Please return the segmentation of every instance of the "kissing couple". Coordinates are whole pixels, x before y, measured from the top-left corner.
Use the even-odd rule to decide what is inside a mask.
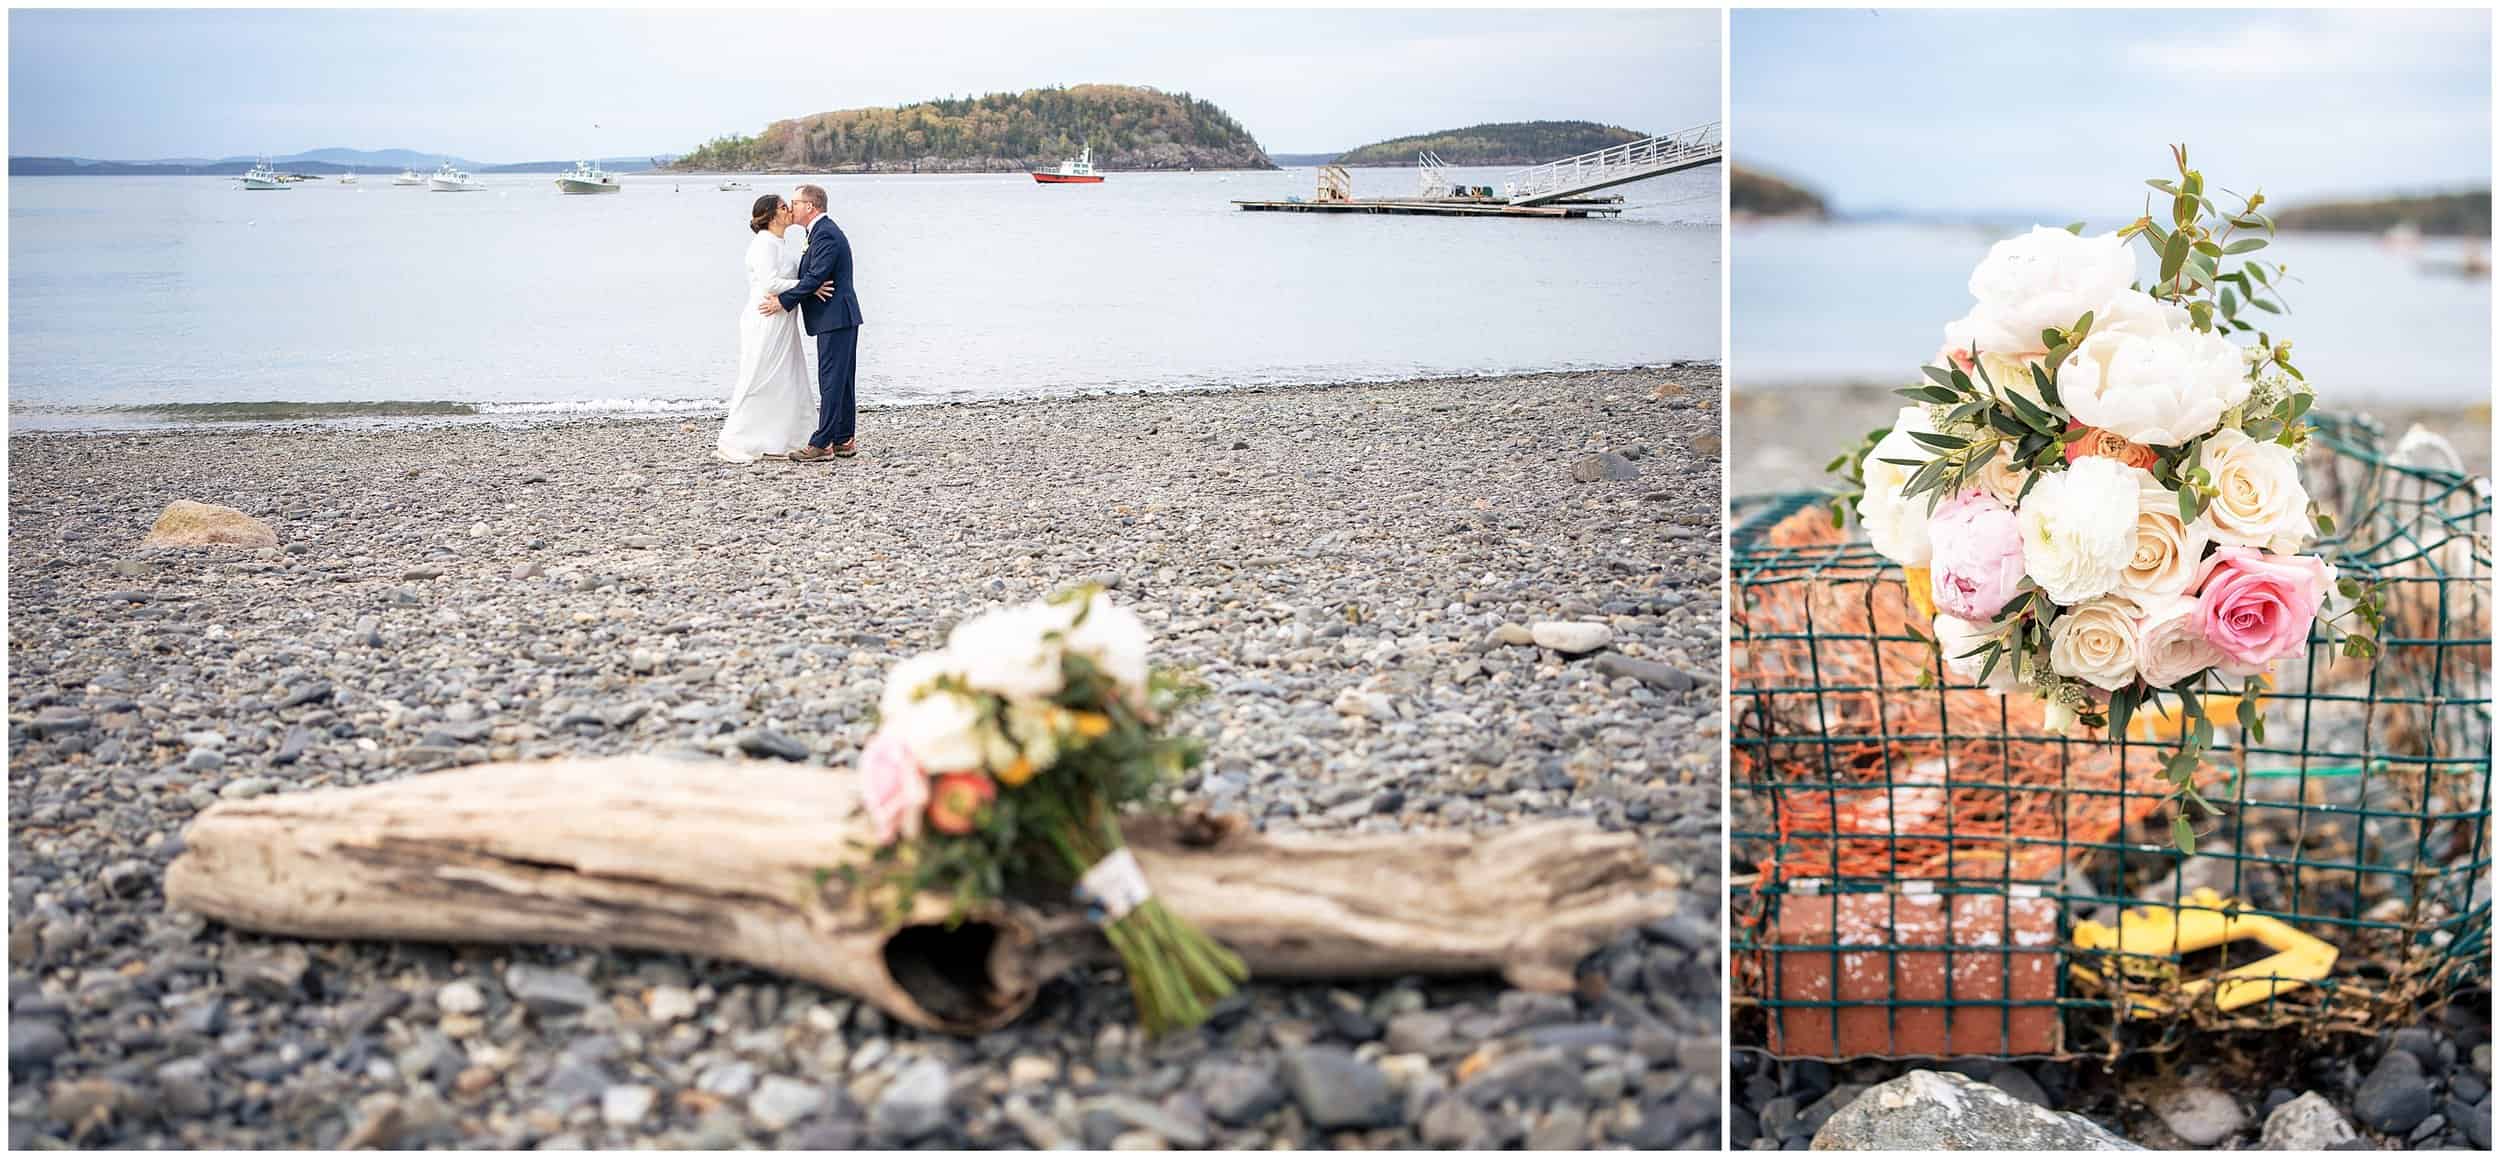
[[[770,193],[754,201],[749,224],[752,236],[745,258],[747,292],[740,306],[738,374],[714,455],[721,460],[743,464],[774,456],[793,462],[819,462],[856,455],[857,338],[863,319],[853,282],[852,254],[846,236],[826,213],[827,197],[822,187],[800,184],[788,200]],[[785,240],[793,225],[802,231],[804,250],[792,251]],[[808,336],[814,337],[814,386],[809,383]]]

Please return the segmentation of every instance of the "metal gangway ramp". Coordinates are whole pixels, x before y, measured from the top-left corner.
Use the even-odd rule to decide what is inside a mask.
[[[1574,199],[1615,186],[1719,162],[1723,151],[1721,122],[1712,122],[1676,132],[1655,136],[1520,170],[1507,177],[1503,189],[1511,206],[1534,206]]]

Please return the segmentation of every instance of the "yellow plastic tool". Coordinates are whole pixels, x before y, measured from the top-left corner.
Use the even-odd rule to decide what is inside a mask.
[[[2178,740],[2185,727],[2184,707],[2173,698],[2156,708],[2139,708],[2132,716],[2127,730],[2131,739],[2142,742],[2163,743]],[[2236,695],[2214,695],[2201,698],[2200,705],[2206,717],[2221,727],[2236,724],[2242,698]],[[2271,681],[2259,676],[2261,686],[2271,688]]]
[[[1903,567],[1904,582],[1911,605],[1931,623],[1937,610],[1933,600],[1932,585],[1932,570],[1927,567]]]
[[[2176,989],[2178,1000],[2193,1004],[2211,990],[2216,1008],[2228,1011],[2253,1004],[2326,978],[2340,954],[2335,946],[2271,917],[2234,912],[2235,904],[2202,887],[2191,892],[2179,907],[2150,906],[2122,912],[2118,930],[2090,920],[2078,923],[2073,938],[2078,949],[2116,952],[2120,969],[2135,977],[2157,977],[2174,968],[2164,957],[2208,949],[2241,939],[2253,939],[2278,952],[2271,956],[2226,970],[2212,977],[2181,981]],[[2131,994],[2131,1015],[2141,1017],[2171,1012],[2170,1000]],[[2080,964],[2073,969],[2077,977],[2097,981],[2098,974]]]

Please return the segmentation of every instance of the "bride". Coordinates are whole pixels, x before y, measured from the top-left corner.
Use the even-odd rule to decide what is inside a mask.
[[[745,253],[746,291],[739,313],[740,350],[737,380],[729,401],[729,413],[717,441],[716,457],[727,462],[750,463],[765,457],[778,457],[806,445],[817,424],[817,395],[800,314],[796,310],[765,315],[754,307],[763,299],[796,286],[798,255],[783,246],[784,235],[793,219],[793,209],[778,195],[766,194],[755,201],[750,222],[752,239]]]

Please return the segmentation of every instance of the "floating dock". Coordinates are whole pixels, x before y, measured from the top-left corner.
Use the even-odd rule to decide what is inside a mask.
[[[1239,200],[1232,202],[1244,211],[1265,212],[1394,214],[1457,217],[1574,218],[1617,215],[1622,212],[1621,198],[1589,199],[1529,206],[1474,199],[1412,199],[1275,200],[1257,201]]]

